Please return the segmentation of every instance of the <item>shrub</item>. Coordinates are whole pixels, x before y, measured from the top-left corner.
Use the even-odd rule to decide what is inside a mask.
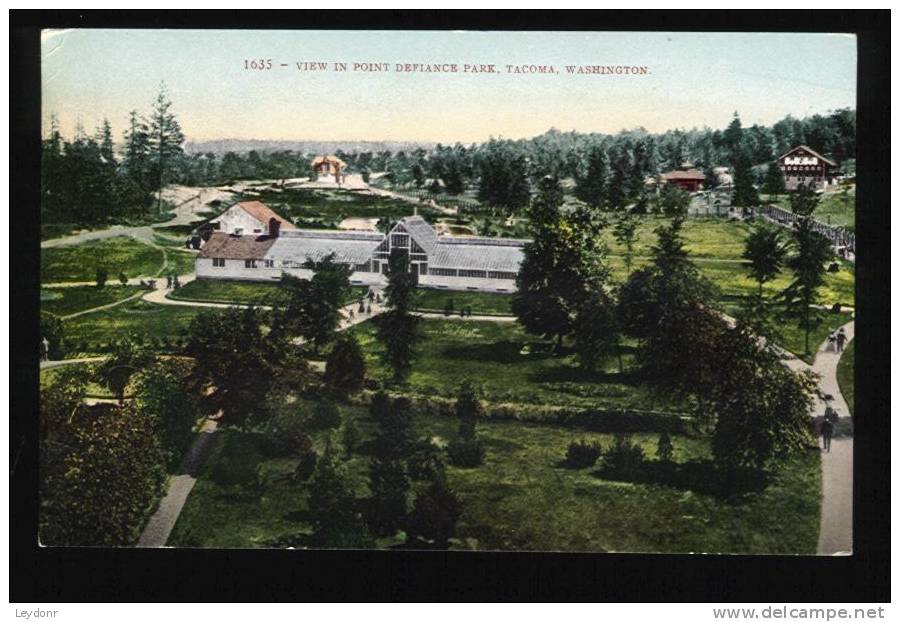
[[[335,429],[341,425],[341,414],[336,404],[330,401],[324,400],[317,403],[313,411],[312,422],[313,427],[320,430]]]
[[[637,475],[644,461],[644,454],[642,448],[631,440],[627,435],[617,434],[612,445],[603,455],[603,469],[605,473],[625,478],[632,478]]]
[[[408,473],[410,478],[417,481],[429,480],[434,478],[444,467],[441,450],[431,442],[426,440],[416,444],[407,460]]]
[[[316,453],[313,449],[311,442],[308,449],[299,454],[299,460],[293,474],[294,481],[301,482],[307,481],[315,471],[318,457]]]
[[[839,272],[840,268],[839,264],[837,262],[833,262],[828,266],[827,271],[830,273],[835,273]]]
[[[835,314],[840,313],[842,309],[842,305],[839,303],[835,303],[831,308],[831,312]]]
[[[97,288],[103,288],[105,285],[108,278],[108,271],[104,268],[97,268],[95,279]]]
[[[594,466],[601,454],[601,447],[597,444],[585,440],[570,443],[567,449],[564,463],[566,467],[575,469],[582,468],[588,468]]]
[[[465,468],[473,468],[479,466],[483,463],[485,456],[485,450],[481,442],[476,439],[471,440],[458,440],[451,443],[448,447],[448,457],[451,463],[455,466]]]
[[[448,298],[444,308],[443,314],[448,317],[452,315],[454,311],[454,304],[452,298]]]
[[[278,412],[269,419],[263,431],[264,445],[267,452],[275,456],[299,455],[312,450],[312,442],[307,431],[308,423],[305,417],[298,411],[290,411],[286,412]]]
[[[673,452],[673,446],[669,432],[663,431],[659,437],[657,445],[657,459],[663,462],[667,462],[671,461]]]
[[[119,272],[118,278],[120,282],[123,286],[127,285],[128,279],[127,275],[123,272]]]
[[[365,375],[365,362],[363,354],[358,342],[353,336],[345,333],[338,338],[327,358],[324,379],[325,383],[333,388],[343,392],[351,393],[361,389]]]
[[[343,445],[345,450],[345,454],[347,458],[352,457],[358,447],[361,440],[361,434],[354,421],[352,418],[348,417],[344,423],[341,435]]]

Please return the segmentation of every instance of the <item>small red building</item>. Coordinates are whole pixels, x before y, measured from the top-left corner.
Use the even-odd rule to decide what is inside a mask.
[[[793,148],[777,159],[778,165],[784,175],[786,190],[791,191],[796,190],[798,186],[802,184],[817,190],[823,190],[837,175],[838,167],[837,163],[821,155],[803,144]]]
[[[684,165],[678,170],[668,172],[661,175],[662,184],[673,184],[685,191],[690,192],[696,192],[702,189],[705,181],[705,174],[701,171],[692,168],[688,165]]]

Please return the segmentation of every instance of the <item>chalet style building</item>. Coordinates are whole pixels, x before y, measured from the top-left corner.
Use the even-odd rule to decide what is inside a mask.
[[[317,261],[333,253],[335,261],[352,268],[351,283],[383,287],[387,282],[388,260],[393,249],[401,249],[408,253],[411,272],[416,275],[420,286],[454,290],[513,292],[524,246],[529,240],[439,235],[431,225],[420,216],[402,218],[387,234],[375,232],[297,229],[293,227],[277,226],[267,234],[238,235],[222,231],[215,231],[203,247],[196,261],[197,278],[231,279],[259,281],[279,280],[283,272],[302,278],[311,278],[312,272],[302,266],[308,260]]]
[[[790,191],[796,190],[801,184],[816,190],[824,190],[826,186],[833,182],[838,172],[838,167],[837,163],[823,156],[807,146],[800,145],[793,148],[778,158],[777,163],[784,176],[786,189]]]
[[[333,178],[334,182],[340,184],[343,180],[343,170],[346,165],[341,159],[331,155],[325,156],[318,156],[313,160],[312,165],[313,170],[319,178]]]
[[[216,218],[210,221],[214,231],[219,231],[226,234],[240,236],[244,235],[269,236],[277,237],[281,230],[295,229],[294,225],[277,214],[262,202],[256,201],[245,201],[234,205]]]
[[[661,180],[662,184],[672,184],[687,192],[696,192],[702,189],[706,178],[705,174],[702,171],[692,168],[690,164],[684,164],[677,170],[668,172],[661,174]]]

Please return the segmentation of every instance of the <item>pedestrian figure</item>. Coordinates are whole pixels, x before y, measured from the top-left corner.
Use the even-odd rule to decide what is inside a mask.
[[[349,312],[349,318],[354,318],[355,316],[353,309],[350,309]]]
[[[172,277],[171,275],[167,275],[166,279],[167,279],[166,285],[166,289],[171,289],[172,285]]]
[[[370,305],[366,307],[366,313],[367,315],[371,315],[371,305]]]
[[[826,351],[830,352],[834,352],[838,349],[836,347],[836,342],[837,338],[835,333],[830,333],[827,339]]]
[[[366,305],[364,300],[360,300],[358,311],[361,313],[365,312]]]
[[[841,328],[837,335],[837,351],[842,352],[847,338],[844,328]]]
[[[367,297],[370,302],[374,300],[375,298],[375,291],[370,288],[368,292]]]
[[[41,361],[47,361],[49,357],[49,342],[45,336],[41,342]]]
[[[821,426],[821,433],[823,441],[823,450],[830,453],[830,449],[834,428],[834,424],[828,417],[824,417]]]

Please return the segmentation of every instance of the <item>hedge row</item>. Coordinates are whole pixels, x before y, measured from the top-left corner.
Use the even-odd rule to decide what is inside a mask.
[[[687,414],[656,411],[628,409],[578,409],[548,405],[482,401],[485,420],[509,420],[530,423],[553,425],[605,433],[669,432],[675,434],[691,434],[697,432],[695,420]],[[454,399],[405,393],[391,393],[392,397],[404,396],[410,399],[416,412],[421,414],[454,417]],[[354,399],[367,406],[375,392],[367,388]]]

